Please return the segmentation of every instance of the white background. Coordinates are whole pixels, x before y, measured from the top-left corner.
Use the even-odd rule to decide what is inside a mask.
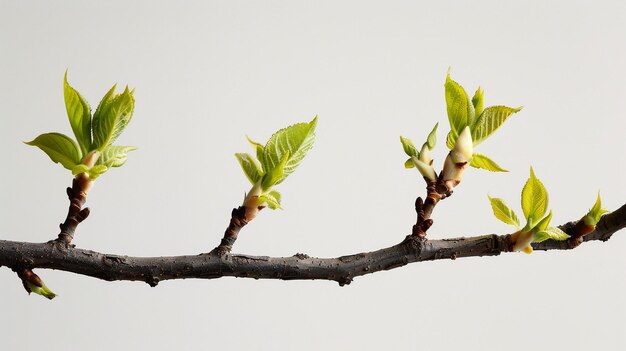
[[[193,254],[208,251],[218,244],[232,208],[239,205],[249,185],[232,154],[252,151],[244,136],[265,141],[274,130],[319,115],[316,144],[298,170],[279,189],[283,194],[283,211],[264,210],[241,234],[234,251],[258,255],[288,256],[300,251],[314,256],[331,257],[395,245],[411,230],[414,197],[424,194],[423,182],[415,170],[404,170],[400,133],[421,144],[435,122],[441,122],[435,163],[442,165],[447,124],[443,88],[446,70],[472,94],[479,84],[486,90],[486,105],[526,106],[476,151],[487,154],[512,172],[497,174],[471,169],[452,198],[437,206],[430,238],[510,232],[511,228],[493,218],[486,194],[505,198],[520,214],[519,195],[531,164],[548,189],[555,225],[579,218],[592,204],[599,189],[607,209],[617,209],[625,201],[626,2],[546,1],[399,2],[201,1],[180,4],[173,1],[31,2],[0,1],[0,239],[41,242],[54,238],[68,208],[65,187],[71,184],[70,172],[53,163],[39,150],[21,143],[49,130],[71,134],[63,103],[62,75],[69,67],[69,81],[95,106],[114,82],[136,88],[136,114],[118,144],[139,146],[123,168],[111,170],[97,181],[87,200],[93,214],[78,229],[75,245],[100,252],[146,256]],[[107,282],[63,272],[36,270],[59,297],[52,301],[26,293],[12,270],[0,268],[0,348],[4,350],[219,349],[445,349],[492,350],[509,349],[625,350],[626,346],[626,232],[620,232],[607,243],[594,242],[569,252],[542,252],[424,263],[358,278],[347,288],[328,281],[285,282],[238,279],[167,281],[154,288],[139,282]]]

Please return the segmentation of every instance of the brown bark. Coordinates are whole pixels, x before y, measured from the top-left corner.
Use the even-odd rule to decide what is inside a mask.
[[[110,281],[119,280],[142,281],[154,286],[163,280],[192,278],[211,279],[229,276],[259,279],[306,280],[319,279],[336,281],[341,285],[349,284],[355,277],[400,267],[413,262],[481,256],[495,256],[511,250],[512,243],[509,235],[491,235],[435,240],[428,240],[419,236],[409,235],[399,244],[379,250],[334,258],[317,258],[302,254],[286,257],[253,256],[238,254],[225,254],[221,256],[214,252],[188,256],[164,257],[132,257],[108,254],[69,247],[52,242],[46,243],[35,243],[0,241],[0,265],[14,269],[18,267],[31,269],[42,268],[62,270]],[[582,237],[582,243],[597,240],[606,241],[616,232],[626,227],[626,204],[617,210],[602,217],[594,232]],[[547,241],[533,244],[534,250],[565,250],[575,248],[569,241]],[[559,227],[567,233],[574,234],[575,222],[570,222]]]
[[[60,224],[60,232],[57,239],[53,241],[69,246],[73,239],[75,231],[78,225],[87,218],[90,213],[89,208],[82,208],[86,200],[90,180],[85,173],[81,173],[73,179],[72,188],[68,187],[66,190],[70,203],[66,220]]]

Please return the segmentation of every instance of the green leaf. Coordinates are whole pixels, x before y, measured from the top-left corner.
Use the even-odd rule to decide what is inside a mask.
[[[540,221],[537,224],[532,230],[535,232],[544,231],[548,227],[553,215],[551,210],[549,213],[549,214]]]
[[[290,157],[290,153],[288,151],[284,154],[280,163],[271,169],[263,175],[262,180],[262,190],[265,191],[272,187],[272,186],[281,182],[286,177],[284,169]]]
[[[122,166],[126,162],[128,153],[137,149],[136,147],[130,146],[122,146],[108,145],[101,153],[96,164],[103,165],[109,168]]]
[[[409,157],[414,156],[418,156],[419,154],[411,140],[402,136],[400,136],[400,140],[404,151]]]
[[[555,227],[549,227],[544,230],[537,232],[534,236],[534,242],[541,242],[550,239],[554,240],[559,241],[567,240],[570,236],[564,232],[560,229]]]
[[[114,95],[115,85],[104,97],[95,112],[93,118],[93,149],[97,149],[101,151],[108,146],[112,144],[122,132],[131,119],[134,111],[134,98],[131,91],[126,87],[122,94]]]
[[[457,137],[458,139],[458,134],[456,135],[452,132],[454,131],[450,131],[447,135],[446,140],[446,145],[450,150],[454,148],[456,141]]]
[[[481,115],[483,111],[484,101],[484,92],[479,85],[472,99],[472,105],[474,106],[475,112],[475,116],[479,116]]]
[[[491,106],[486,108],[476,120],[472,128],[472,137],[474,145],[478,145],[492,134],[496,130],[513,114],[520,111],[523,107],[516,108],[512,108],[504,106]]]
[[[38,286],[30,282],[26,281],[25,282],[26,286],[27,286],[29,291],[36,294],[43,296],[50,300],[56,297],[57,295],[53,292],[44,284],[41,285],[43,286]]]
[[[74,88],[70,86],[67,80],[67,70],[64,76],[64,97],[66,109],[70,124],[83,154],[87,154],[90,150],[91,142],[91,108],[87,102]]]
[[[598,222],[602,216],[604,214],[610,211],[607,210],[602,208],[600,193],[598,192],[597,200],[596,201],[593,206],[589,211],[583,218],[585,224],[595,226]]]
[[[488,196],[492,207],[493,212],[496,218],[502,221],[507,224],[513,225],[518,228],[520,225],[518,217],[515,213],[502,199],[498,198],[492,198]]]
[[[465,127],[473,124],[475,111],[473,106],[465,90],[456,82],[450,78],[450,72],[448,71],[445,84],[445,94],[448,118],[450,124],[452,137],[454,142],[458,136]]]
[[[260,161],[258,162],[262,162],[263,158],[264,151],[264,147],[263,145],[252,140],[247,136],[246,137],[248,141],[255,149],[257,158]]]
[[[71,170],[78,164],[81,162],[82,155],[78,146],[74,140],[63,134],[59,133],[46,133],[39,136],[30,142],[25,143],[29,145],[38,147],[48,155],[53,162],[62,164],[66,169]]]
[[[532,227],[536,220],[543,217],[548,207],[548,194],[543,184],[536,177],[531,166],[530,171],[530,176],[525,185],[522,191],[522,209],[530,227]]]
[[[415,163],[412,158],[410,158],[406,160],[404,164],[404,167],[408,169],[413,168],[415,167]]]
[[[94,166],[90,168],[87,172],[89,176],[90,179],[94,180],[104,173],[108,170],[108,167],[104,165],[94,165]]]
[[[245,153],[237,153],[235,155],[241,166],[245,174],[248,179],[252,184],[256,184],[261,178],[263,174],[260,163],[253,157],[249,154]]]
[[[430,150],[433,150],[436,144],[437,139],[436,138],[436,132],[438,127],[438,123],[437,123],[429,134],[427,138],[426,144]],[[408,155],[411,156],[417,156],[415,155]]]
[[[286,154],[288,157],[281,172],[284,173],[279,180],[278,183],[284,180],[288,175],[292,173],[301,162],[313,145],[315,137],[314,133],[317,121],[317,115],[310,123],[299,123],[280,130],[272,135],[265,146],[262,161],[264,169],[267,175],[281,163]]]
[[[496,163],[485,155],[474,152],[470,164],[472,167],[479,168],[494,172],[509,172],[506,170],[501,167]]]
[[[263,194],[259,196],[259,200],[260,204],[267,203],[269,208],[274,210],[276,209],[280,209],[281,194],[277,191],[273,190],[271,191]]]

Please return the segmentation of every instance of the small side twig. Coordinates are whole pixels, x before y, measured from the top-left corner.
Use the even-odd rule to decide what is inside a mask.
[[[239,231],[249,222],[246,219],[246,207],[241,206],[232,210],[230,222],[219,245],[214,249],[210,252],[215,254],[220,257],[226,254],[231,252],[233,246],[238,236]]]
[[[90,212],[89,208],[82,208],[86,201],[87,193],[91,181],[87,175],[82,173],[73,178],[72,187],[68,187],[66,191],[70,202],[67,216],[64,222],[60,224],[60,232],[57,238],[52,242],[65,245],[67,247],[71,245],[77,226],[89,216]]]
[[[427,230],[432,226],[433,222],[431,216],[434,209],[438,202],[452,195],[452,192],[448,190],[444,183],[441,173],[435,182],[425,178],[427,194],[426,200],[424,200],[420,197],[417,198],[415,204],[415,208],[417,215],[417,220],[412,229],[412,235],[425,239]]]

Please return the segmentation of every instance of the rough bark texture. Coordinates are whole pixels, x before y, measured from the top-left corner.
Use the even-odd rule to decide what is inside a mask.
[[[512,243],[509,235],[493,235],[436,240],[429,240],[412,234],[399,244],[379,250],[334,258],[317,258],[302,254],[286,257],[272,257],[231,254],[218,255],[215,251],[191,256],[161,257],[132,257],[100,253],[66,246],[56,242],[35,243],[0,241],[0,265],[16,270],[22,268],[44,268],[61,270],[94,277],[110,281],[119,280],[142,281],[154,286],[161,280],[190,278],[211,279],[228,276],[261,279],[303,280],[318,279],[337,281],[340,285],[349,284],[355,277],[400,267],[413,262],[479,256],[494,256],[511,250]],[[602,217],[595,231],[581,238],[581,243],[596,240],[606,241],[615,233],[626,226],[626,204],[619,209]],[[579,246],[573,242],[548,240],[533,245],[534,250],[566,250]],[[570,222],[559,227],[570,234],[574,234],[575,222]]]

